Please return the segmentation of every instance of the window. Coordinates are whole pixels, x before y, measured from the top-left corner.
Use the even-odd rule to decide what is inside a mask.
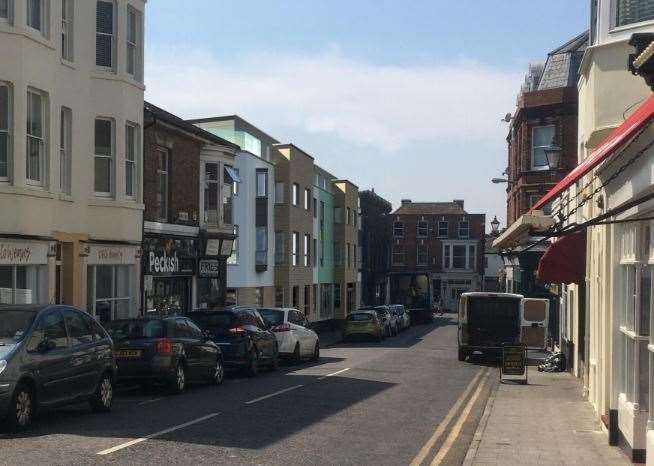
[[[71,194],[72,153],[71,147],[72,129],[72,113],[70,109],[65,107],[61,107],[60,118],[60,147],[59,151],[60,161],[60,189],[62,193]]]
[[[532,127],[532,152],[531,150],[532,159],[531,168],[535,170],[544,169],[548,169],[548,162],[545,153],[545,148],[551,146],[555,135],[555,125],[549,125],[547,126]]]
[[[27,350],[33,352],[38,351],[41,343],[46,340],[53,342],[55,346],[52,350],[68,349],[69,343],[63,316],[61,312],[57,311],[53,311],[43,316],[34,331],[27,345]]]
[[[204,222],[210,226],[218,226],[219,222],[220,182],[219,173],[220,175],[219,163],[206,162],[204,166]]]
[[[232,192],[233,196],[237,196],[239,192],[239,187],[240,183],[241,182],[233,179],[232,182]],[[238,168],[232,167],[231,168],[239,178],[239,181],[240,179],[240,171]]]
[[[425,221],[419,221],[417,225],[417,236],[423,238],[428,236],[428,223]]]
[[[306,234],[304,236],[304,266],[306,267],[310,266],[311,263],[310,258],[311,240],[310,235]]]
[[[94,191],[97,196],[110,196],[111,194],[113,164],[114,144],[114,139],[113,122],[108,119],[99,119],[95,119],[95,144],[94,167]]]
[[[429,265],[428,246],[428,245],[423,242],[422,242],[417,245],[417,265],[421,266],[425,266]]]
[[[444,248],[443,255],[443,268],[446,269],[450,269],[451,267],[451,245],[447,244],[442,247]]]
[[[10,111],[11,107],[11,95],[9,86],[1,82],[0,83],[0,180],[3,181],[8,180],[9,176],[9,165],[11,158],[12,147],[11,142],[11,115]]]
[[[134,291],[132,288],[135,281],[133,266],[123,265],[89,265],[87,276],[88,283],[87,288],[89,294],[88,304],[90,313],[99,317],[100,322],[105,323],[111,320],[129,318],[134,304],[132,296]]]
[[[473,270],[476,268],[476,247],[473,245],[469,245],[468,248],[467,264],[467,268]]]
[[[293,231],[292,236],[292,259],[291,263],[294,267],[298,265],[298,257],[300,245],[299,242],[299,233]]]
[[[114,64],[114,30],[115,26],[114,19],[114,1],[103,1],[99,0],[96,4],[96,66],[107,68],[113,68]]]
[[[305,285],[304,290],[304,312],[305,316],[309,315],[310,311],[310,302],[311,286],[309,285]],[[300,322],[304,322],[304,319],[301,319]]]
[[[460,221],[458,225],[458,237],[462,239],[466,239],[469,238],[470,231],[469,230],[469,222],[467,221]]]
[[[404,235],[404,223],[399,221],[395,221],[397,222],[394,222],[393,231],[393,236],[399,238],[403,237]]]
[[[346,248],[346,254],[347,268],[351,268],[351,244],[349,243],[347,243]]]
[[[26,0],[26,23],[29,28],[39,32],[42,36],[47,37],[48,27],[49,0]]]
[[[334,262],[336,266],[340,266],[343,265],[343,254],[342,247],[341,243],[335,241],[334,246]]]
[[[41,266],[36,265],[32,266],[0,266],[0,304],[48,304],[47,291],[48,282],[47,279],[48,270],[46,265]]]
[[[441,238],[448,238],[449,234],[448,232],[449,226],[447,221],[439,221],[438,224],[438,237]]]
[[[11,15],[10,7],[11,7],[12,0],[0,0],[0,22],[9,22]]]
[[[357,268],[358,265],[357,260],[357,248],[356,244],[353,244],[353,260],[354,268]]]
[[[71,62],[74,60],[73,55],[73,31],[74,25],[73,20],[74,4],[74,0],[62,0],[61,19],[61,58],[67,61]]]
[[[284,183],[280,182],[276,182],[275,185],[275,203],[278,204],[283,204],[284,202]]]
[[[280,231],[275,231],[275,265],[281,265],[285,263],[285,239],[284,232]]]
[[[234,265],[238,264],[239,260],[239,225],[233,225],[233,232],[236,237],[233,242],[231,255],[227,258],[227,264]]]
[[[257,226],[256,229],[256,246],[255,261],[256,265],[267,265],[268,261],[268,245],[267,226]]]
[[[45,168],[46,133],[46,98],[44,94],[34,90],[28,90],[27,95],[27,159],[26,176],[28,184],[40,186],[45,186]]]
[[[616,26],[622,26],[630,24],[654,19],[654,0],[617,0],[616,5]]]
[[[223,179],[223,185],[222,189],[223,193],[223,200],[222,204],[223,216],[222,216],[224,224],[229,225],[233,224],[233,202],[234,190],[233,185],[235,181],[228,173],[227,170],[224,170]]]
[[[140,50],[141,34],[141,13],[134,9],[128,6],[126,18],[127,23],[126,28],[126,68],[127,74],[131,75],[135,80],[140,80],[141,70]]]
[[[443,269],[474,269],[476,266],[476,244],[458,244],[443,244]]]
[[[351,223],[351,210],[348,206],[346,209],[346,225],[350,225]]]
[[[157,202],[158,210],[157,214],[159,219],[165,222],[168,218],[168,192],[169,182],[168,178],[169,170],[169,154],[168,149],[158,148],[157,151]]]
[[[298,306],[299,308],[299,286],[294,286],[292,289],[292,306],[297,308]]]
[[[318,266],[318,247],[317,240],[315,237],[313,240],[313,266],[316,267]]]
[[[298,206],[299,202],[299,186],[297,183],[293,183],[292,192],[292,205],[294,206]]]
[[[310,210],[310,207],[311,193],[309,189],[305,189],[304,194],[304,209],[308,211]]]
[[[256,169],[256,196],[260,198],[264,198],[268,197],[268,169]]]
[[[136,165],[138,149],[138,136],[137,127],[132,124],[127,124],[125,128],[125,191],[126,196],[133,198],[136,198],[137,192],[137,173],[138,173]]]
[[[404,245],[399,244],[395,244],[393,245],[392,254],[392,261],[393,265],[404,265],[405,261],[405,252]]]
[[[466,269],[466,245],[454,245],[452,249],[453,250],[452,259],[452,269]]]
[[[313,217],[316,218],[317,218],[318,214],[318,200],[315,198],[313,198]]]
[[[283,287],[276,287],[275,292],[275,306],[277,307],[281,307],[285,306],[285,304],[284,295],[285,295]]]

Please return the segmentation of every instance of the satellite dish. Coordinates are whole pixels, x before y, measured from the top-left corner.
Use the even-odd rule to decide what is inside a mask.
[[[512,120],[512,115],[511,113],[507,113],[502,120],[503,121],[508,123],[509,122]]]

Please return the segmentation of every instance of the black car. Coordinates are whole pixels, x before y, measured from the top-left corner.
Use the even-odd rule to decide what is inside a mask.
[[[118,380],[122,382],[129,381],[138,382],[145,388],[158,384],[166,384],[172,393],[181,393],[189,380],[204,381],[217,385],[222,384],[224,377],[223,357],[220,348],[208,338],[193,321],[185,317],[172,316],[170,317],[155,317],[115,320],[106,325],[115,345],[115,353],[118,370]]]
[[[192,312],[190,316],[201,328],[209,333],[213,341],[222,348],[225,364],[230,367],[242,368],[246,370],[250,376],[256,376],[261,364],[266,364],[274,370],[278,367],[279,352],[275,335],[270,330],[270,325],[266,324],[264,320],[256,309],[249,307],[232,307],[219,311],[208,311],[200,310]]]
[[[69,306],[49,305],[38,306],[20,305],[2,305],[0,309],[0,416],[14,429],[25,429],[32,422],[40,407],[51,407],[88,400],[95,411],[108,411],[112,407],[116,366],[113,356],[111,339],[99,323],[85,312]]]

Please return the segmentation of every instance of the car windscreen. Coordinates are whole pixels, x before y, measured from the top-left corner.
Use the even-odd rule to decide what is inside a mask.
[[[8,340],[12,342],[17,342],[22,340],[30,327],[37,313],[33,311],[17,310],[4,310],[0,312],[0,340]]]
[[[259,309],[260,314],[267,323],[273,326],[280,325],[284,323],[284,311],[271,309]]]
[[[354,313],[349,315],[347,319],[350,321],[361,322],[367,321],[371,321],[373,318],[370,314],[364,313]]]
[[[113,321],[104,326],[114,341],[134,339],[138,339],[161,338],[166,336],[165,331],[165,326],[163,320],[155,320],[136,319],[132,320],[123,320]]]
[[[217,329],[228,329],[233,327],[235,319],[232,313],[228,312],[211,312],[201,313],[199,312],[190,314],[190,318],[198,324],[201,328],[214,330]]]

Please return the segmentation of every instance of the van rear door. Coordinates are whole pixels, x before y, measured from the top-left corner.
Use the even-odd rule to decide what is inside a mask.
[[[550,302],[546,299],[525,298],[521,302],[521,342],[529,347],[542,348],[546,348],[546,342]]]

